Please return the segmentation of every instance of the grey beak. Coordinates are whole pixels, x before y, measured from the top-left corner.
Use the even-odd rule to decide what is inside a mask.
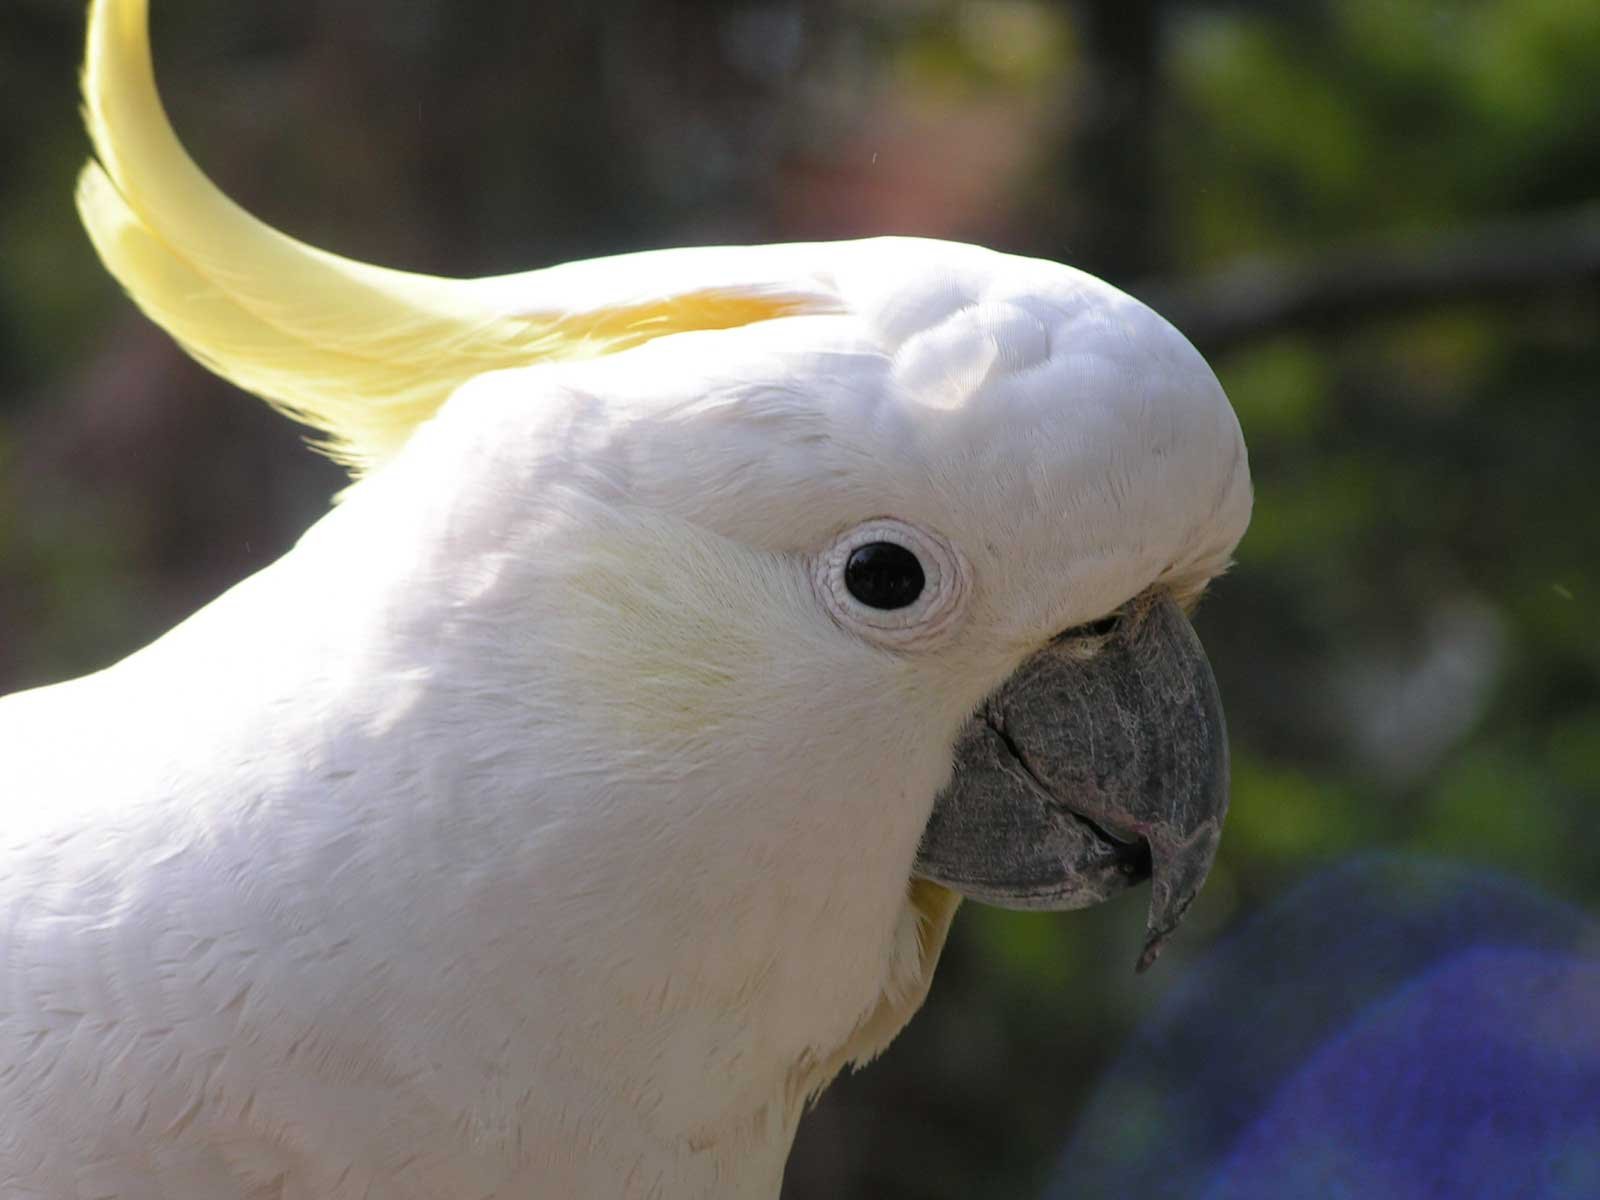
[[[973,899],[1016,909],[1070,909],[1099,903],[1147,877],[1152,881],[1147,936],[1137,969],[1149,967],[1195,897],[1214,859],[1228,802],[1228,748],[1223,713],[1215,679],[1194,630],[1173,599],[1153,594],[1124,606],[1116,629],[1096,656],[1085,659],[1081,645],[1061,640],[1036,653],[985,701],[955,743],[953,777],[938,799],[919,850],[914,873]]]

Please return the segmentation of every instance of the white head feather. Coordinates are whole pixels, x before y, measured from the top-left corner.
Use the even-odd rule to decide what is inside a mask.
[[[105,1163],[117,1195],[234,1196],[278,1177],[305,1196],[773,1195],[802,1104],[846,1062],[876,1054],[921,1002],[956,902],[910,870],[959,727],[982,698],[1049,638],[1159,584],[1189,598],[1224,567],[1249,518],[1249,480],[1238,426],[1210,370],[1179,333],[1134,300],[1073,269],[942,242],[889,239],[826,245],[669,251],[484,282],[473,302],[498,313],[645,310],[684,295],[752,298],[736,327],[672,330],[592,359],[559,355],[470,378],[432,416],[366,459],[372,470],[292,553],[112,671],[0,703],[0,793],[8,802],[0,963],[12,991],[0,1011],[0,1110],[17,1115],[0,1139],[0,1165],[52,1197],[89,1161]],[[829,591],[824,565],[840,537],[889,518],[944,555],[948,587],[924,626],[874,628]]]

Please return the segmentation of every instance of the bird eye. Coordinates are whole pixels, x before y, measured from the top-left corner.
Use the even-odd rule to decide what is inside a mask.
[[[857,547],[849,555],[844,572],[846,587],[854,598],[873,609],[886,610],[902,609],[914,603],[923,590],[926,580],[922,566],[914,553],[905,547],[892,542],[878,541]]]
[[[897,649],[914,649],[935,641],[957,626],[971,589],[970,567],[956,548],[942,535],[887,516],[866,521],[838,535],[814,560],[814,579],[821,599],[836,622],[848,630],[879,645]]]

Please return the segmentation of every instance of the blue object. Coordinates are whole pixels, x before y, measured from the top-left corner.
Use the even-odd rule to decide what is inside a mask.
[[[1314,879],[1253,920],[1192,972],[1135,1037],[1098,1089],[1062,1157],[1049,1200],[1156,1197],[1234,1200],[1313,1198],[1376,1200],[1595,1200],[1600,1197],[1600,927],[1581,913],[1509,878],[1458,865],[1389,856],[1354,860]]]

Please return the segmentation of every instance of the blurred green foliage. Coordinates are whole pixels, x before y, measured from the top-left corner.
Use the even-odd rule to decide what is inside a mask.
[[[1089,263],[1135,291],[1248,258],[1298,261],[1382,234],[1425,253],[1430,234],[1490,227],[1501,242],[1525,221],[1593,202],[1600,177],[1600,8],[1591,0],[1324,0],[1318,4],[883,0],[875,4],[474,1],[389,7],[373,0],[156,1],[160,75],[196,157],[257,212],[332,249],[396,265],[474,274],[657,244],[916,231]],[[1600,592],[1600,300],[1593,271],[1526,293],[1495,289],[1412,302],[1327,326],[1263,323],[1214,359],[1248,437],[1258,496],[1254,526],[1199,616],[1233,723],[1235,796],[1221,861],[1183,936],[1151,978],[1131,976],[1142,917],[1137,899],[1069,917],[964,911],[928,1008],[876,1068],[837,1084],[802,1131],[786,1196],[1009,1197],[1036,1194],[1083,1098],[1121,1040],[1206,943],[1315,865],[1373,845],[1462,858],[1515,871],[1591,908],[1600,903],[1600,645],[1594,613]],[[0,14],[0,461],[0,691],[96,667],[130,650],[287,546],[337,488],[338,473],[295,447],[296,433],[187,364],[114,295],[75,224],[70,189],[84,150],[73,93],[82,14],[75,0],[13,0]]]

